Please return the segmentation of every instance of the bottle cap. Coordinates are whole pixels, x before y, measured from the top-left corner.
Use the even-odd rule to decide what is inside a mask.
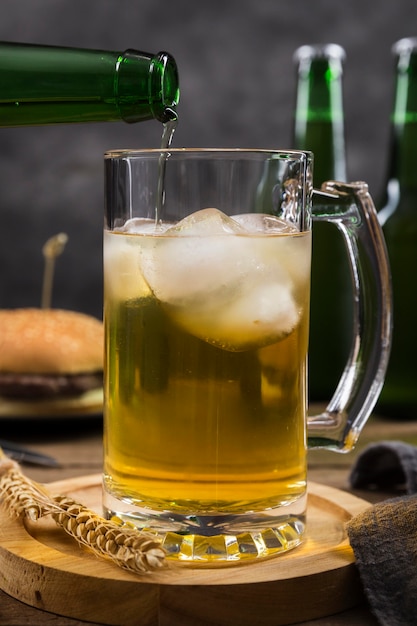
[[[330,43],[325,44],[314,44],[304,45],[296,49],[293,58],[294,62],[297,63],[314,58],[332,59],[336,59],[342,62],[346,59],[346,53],[343,47],[338,44]]]
[[[405,53],[409,53],[414,52],[417,48],[417,37],[410,37],[406,38],[402,38],[393,44],[392,49],[393,54],[400,56]]]

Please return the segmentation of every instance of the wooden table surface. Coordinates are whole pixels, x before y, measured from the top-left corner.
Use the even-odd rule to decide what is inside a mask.
[[[99,473],[102,467],[102,423],[100,417],[48,420],[3,420],[0,437],[29,446],[34,450],[51,455],[60,461],[60,468],[44,468],[27,465],[22,465],[22,469],[27,476],[41,483],[47,483],[68,478]],[[358,453],[369,443],[381,440],[401,440],[417,446],[417,422],[398,422],[372,416],[364,429],[359,443],[355,451],[349,454],[336,454],[329,451],[318,450],[309,452],[309,476],[311,480],[351,492],[364,499],[374,502],[397,494],[390,493],[353,491],[349,489],[349,475],[352,464]],[[12,598],[0,590],[0,625],[15,626],[29,625],[34,626],[92,626],[92,623],[63,617],[28,606]],[[307,622],[303,622],[304,626],[376,626],[377,622],[365,603],[361,607],[329,617]]]

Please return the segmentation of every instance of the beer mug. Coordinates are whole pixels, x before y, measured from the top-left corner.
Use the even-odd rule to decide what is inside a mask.
[[[105,370],[103,506],[107,517],[116,516],[158,536],[169,560],[197,565],[238,563],[280,554],[300,544],[305,530],[307,495],[307,446],[350,451],[376,402],[386,370],[391,334],[391,299],[389,267],[383,238],[366,183],[327,182],[320,191],[312,189],[312,154],[308,152],[228,149],[135,150],[106,152],[106,211],[104,241]],[[307,416],[307,359],[309,324],[311,230],[314,220],[332,220],[343,235],[351,265],[355,307],[353,345],[342,378],[326,410],[317,416]]]

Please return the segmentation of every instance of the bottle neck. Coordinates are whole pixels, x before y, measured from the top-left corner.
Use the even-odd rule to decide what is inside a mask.
[[[346,181],[346,163],[343,106],[342,79],[343,72],[342,61],[343,57],[341,53],[335,55],[327,54],[325,49],[316,50],[312,47],[312,54],[305,53],[298,56],[298,79],[294,123],[294,144],[297,149],[313,151],[314,157],[314,186],[319,186],[326,180]]]
[[[148,117],[152,117],[162,122],[166,122],[175,117],[175,107],[179,99],[178,74],[174,59],[165,51],[153,56],[133,50],[127,50],[120,56],[116,65],[117,79],[117,94],[120,116],[123,120],[130,123],[140,121]]]
[[[173,118],[173,111],[179,99],[178,74],[174,59],[164,52],[155,55],[131,50],[124,52],[81,49],[0,42],[0,71],[2,78],[0,89],[0,127],[62,123],[114,121],[138,122],[153,119],[165,122]]]
[[[416,161],[417,157],[417,49],[405,54],[401,54],[398,59],[393,111],[391,119],[391,127],[389,173],[388,179],[397,181],[400,188],[414,189],[417,193]]]

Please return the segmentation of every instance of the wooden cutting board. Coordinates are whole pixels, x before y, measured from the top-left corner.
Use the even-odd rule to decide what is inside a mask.
[[[327,616],[357,606],[363,599],[353,554],[344,529],[347,520],[369,507],[369,503],[342,491],[310,482],[309,491],[306,540],[303,545],[285,554],[254,563],[221,568],[194,568],[187,565],[171,565],[162,571],[144,575],[131,574],[83,549],[49,518],[33,522],[11,519],[3,509],[0,513],[0,588],[10,595],[29,605],[61,615],[112,626],[217,626],[280,626]],[[70,494],[75,500],[96,511],[101,513],[101,474],[52,483],[47,486],[52,494]]]

